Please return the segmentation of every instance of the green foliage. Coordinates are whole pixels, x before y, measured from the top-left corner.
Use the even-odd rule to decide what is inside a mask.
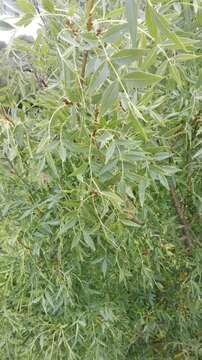
[[[202,214],[202,185],[201,146],[202,122],[201,99],[202,95],[201,50],[201,1],[188,2],[176,1],[86,1],[86,6],[81,2],[44,0],[40,16],[44,24],[33,44],[21,39],[13,40],[6,50],[1,50],[0,115],[0,183],[1,249],[0,264],[1,304],[0,355],[1,360],[16,359],[70,359],[114,360],[133,359],[201,360],[202,356],[201,232]],[[25,12],[17,26],[29,23],[38,12],[29,0],[19,0],[18,5]]]

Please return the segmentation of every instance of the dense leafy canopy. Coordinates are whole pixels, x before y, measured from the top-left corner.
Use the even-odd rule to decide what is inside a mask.
[[[0,268],[1,359],[83,359],[101,360],[144,359],[202,359],[201,331],[202,305],[201,282],[202,255],[201,251],[202,209],[202,106],[202,52],[202,6],[201,1],[142,1],[132,0],[120,1],[64,1],[42,0],[42,9],[27,0],[17,0],[18,5],[24,14],[16,26],[25,26],[38,15],[43,23],[34,44],[19,38],[13,39],[7,48],[1,50],[0,87],[1,114],[0,119],[0,185],[1,245]],[[5,20],[0,27],[9,28]]]

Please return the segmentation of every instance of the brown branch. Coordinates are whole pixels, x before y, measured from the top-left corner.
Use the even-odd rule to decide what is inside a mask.
[[[86,25],[87,31],[91,31],[93,28],[92,14],[92,10],[94,5],[94,0],[88,0],[86,4],[86,14],[87,18]],[[81,85],[84,83],[86,67],[87,63],[88,55],[88,50],[84,50],[83,54],[83,58],[81,68],[81,80],[80,78]]]
[[[183,237],[185,242],[185,244],[190,250],[192,247],[193,239],[192,235],[192,231],[191,226],[188,222],[184,215],[184,212],[181,203],[180,199],[178,197],[175,189],[174,186],[171,186],[171,196],[173,204],[179,219],[182,226]]]
[[[145,225],[145,223],[136,218],[132,210],[128,209],[124,209],[123,212],[127,215],[128,219],[129,219],[135,223],[141,226]]]
[[[200,109],[196,115],[191,119],[191,123],[192,125],[196,125],[200,120],[202,113],[202,109]]]
[[[39,84],[39,86],[43,88],[47,88],[48,87],[48,83],[47,80],[44,79],[38,75],[37,71],[33,68],[33,73],[36,79]]]
[[[0,108],[0,113],[4,116],[4,120],[5,120],[11,124],[12,126],[16,126],[15,125],[13,121],[9,115],[8,115],[3,107]]]
[[[31,247],[30,247],[25,244],[19,239],[17,239],[17,242],[24,248],[30,251],[31,253],[32,251]]]
[[[83,84],[85,78],[85,74],[87,62],[88,56],[88,50],[84,50],[83,54],[83,58],[81,70],[81,84]]]

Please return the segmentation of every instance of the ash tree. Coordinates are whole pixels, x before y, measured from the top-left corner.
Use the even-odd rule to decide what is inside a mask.
[[[85,1],[42,0],[40,5],[37,1],[18,0],[17,5],[23,14],[12,31],[30,23],[37,16],[42,24],[34,41],[13,37],[7,47],[1,49],[0,88],[0,237],[1,241],[0,258],[0,320],[0,359],[5,360],[11,359],[86,360],[159,359],[200,360],[202,356],[201,232],[202,228],[202,113],[201,100],[202,96],[201,47],[202,4],[200,0],[186,1],[89,0]],[[1,29],[10,29],[11,25],[4,19],[0,24]]]

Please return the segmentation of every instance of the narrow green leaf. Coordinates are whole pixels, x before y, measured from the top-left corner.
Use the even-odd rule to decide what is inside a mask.
[[[59,147],[59,154],[62,161],[65,162],[66,160],[67,154],[66,149],[62,143],[61,143]]]
[[[131,227],[140,227],[141,225],[134,222],[130,220],[126,219],[121,219],[121,222],[125,225]]]
[[[19,27],[22,26],[26,26],[30,24],[33,20],[34,16],[34,13],[27,13],[22,17],[21,17],[19,21],[14,24]]]
[[[198,79],[195,85],[198,90],[199,86],[200,88],[202,84],[202,69],[200,69],[199,72]]]
[[[166,176],[171,176],[180,171],[176,166],[172,166],[166,165],[168,166],[163,166],[161,167],[162,173],[163,171]]]
[[[169,190],[169,185],[167,180],[165,176],[164,175],[158,174],[158,178],[161,184],[168,190]]]
[[[172,41],[180,48],[181,48],[186,51],[186,48],[184,44],[181,40],[174,32],[169,29],[169,24],[166,18],[162,15],[157,12],[153,9],[154,14],[154,18],[157,25],[159,29],[166,37]]]
[[[105,165],[104,166],[99,173],[100,180],[102,181],[103,179],[103,175],[107,175],[106,174],[111,176],[112,175],[114,170],[117,169],[118,159],[117,159],[110,161]]]
[[[115,207],[119,207],[122,203],[123,205],[123,201],[116,193],[112,192],[110,192],[104,191],[106,192],[102,192],[102,195],[106,197],[107,199],[111,201],[111,202]]]
[[[154,156],[154,160],[159,161],[169,158],[173,155],[172,154],[167,152],[158,152],[160,153],[156,153]]]
[[[102,149],[112,138],[113,140],[113,134],[111,132],[107,131],[105,131],[102,135],[97,138],[97,141],[100,145],[100,149]]]
[[[180,87],[182,87],[182,83],[180,73],[176,65],[171,63],[170,64],[169,69],[170,67],[170,73],[172,77],[176,82],[179,86]]]
[[[108,265],[107,262],[106,258],[105,257],[101,265],[101,269],[104,277],[105,278],[107,270]]]
[[[12,25],[7,22],[3,20],[0,20],[0,30],[3,31],[7,31],[15,29],[14,28]]]
[[[156,25],[154,21],[154,16],[153,9],[150,3],[148,1],[147,3],[145,13],[145,18],[147,27],[151,36],[155,39],[157,38],[158,31]]]
[[[95,94],[99,89],[100,87],[104,82],[107,78],[109,74],[109,71],[108,66],[106,63],[99,66],[99,67],[93,75],[90,82],[89,87],[87,91],[89,95],[95,95]]]
[[[89,248],[91,248],[92,251],[95,251],[95,247],[94,242],[91,236],[86,232],[84,232],[83,235],[84,240],[86,244]]]
[[[129,197],[130,198],[135,200],[135,195],[134,197],[133,191],[131,187],[132,186],[126,185],[125,190],[125,192]]]
[[[107,164],[109,160],[110,160],[114,153],[115,149],[115,144],[113,141],[109,146],[106,153],[105,158],[105,164]]]
[[[183,61],[187,61],[201,58],[202,56],[202,55],[192,54],[180,54],[175,56],[175,60],[185,62]]]
[[[54,2],[51,0],[42,0],[42,5],[45,10],[51,13],[54,13],[55,9],[54,6]]]
[[[72,241],[71,248],[72,249],[78,246],[79,243],[81,239],[80,234],[76,234],[73,239]]]
[[[126,13],[129,29],[132,43],[132,47],[134,48],[136,47],[137,39],[137,25],[138,13],[139,1],[137,0],[126,0]]]
[[[129,121],[132,127],[137,131],[140,136],[144,141],[148,141],[148,138],[143,126],[140,122],[136,115],[134,113],[132,108],[129,113]]]
[[[193,157],[193,159],[198,158],[196,157],[201,157],[202,155],[202,148],[198,150]]]
[[[128,28],[127,24],[122,24],[120,25],[112,25],[103,35],[103,41],[106,42],[112,43],[116,41],[118,39],[126,32]]]
[[[197,21],[200,27],[202,27],[202,11],[201,6],[198,10],[196,15]]]
[[[58,174],[54,159],[53,158],[51,154],[52,153],[47,153],[46,158],[48,164],[53,173],[57,178],[58,176]]]
[[[156,61],[157,55],[157,49],[155,46],[148,54],[145,58],[143,62],[142,63],[141,68],[144,70],[146,70],[150,68]]]
[[[61,32],[60,36],[59,36],[63,41],[69,43],[67,44],[73,45],[79,47],[79,43],[77,42],[70,31],[66,30],[62,31],[64,32]]]
[[[35,8],[31,1],[25,0],[17,0],[16,3],[17,6],[25,13],[30,14],[34,14],[35,12]]]
[[[199,40],[195,39],[192,39],[184,37],[181,36],[180,39],[181,42],[179,46],[178,42],[177,45],[174,41],[170,40],[167,40],[163,42],[162,42],[161,46],[165,48],[172,49],[172,50],[177,49],[182,49],[181,43],[183,43],[184,47],[188,50],[194,50],[198,48],[199,44]]]
[[[77,214],[75,213],[76,214],[71,214],[71,216],[66,220],[64,224],[61,225],[59,233],[61,235],[65,234],[65,233],[76,225],[77,221]]]
[[[111,58],[114,61],[120,64],[128,64],[136,60],[137,59],[142,58],[142,56],[146,55],[148,51],[147,49],[142,49],[137,48],[133,49],[127,49],[121,50],[113,54]]]
[[[149,181],[146,179],[141,179],[138,185],[138,192],[140,203],[142,207],[144,206],[145,196],[145,191],[148,186],[149,186]]]
[[[123,14],[125,9],[123,8],[125,7],[119,7],[121,8],[116,8],[108,13],[106,14],[106,18],[110,18],[117,17]]]
[[[125,80],[131,82],[133,86],[138,88],[143,88],[147,86],[152,85],[162,80],[164,78],[158,75],[146,72],[138,71],[134,71],[124,76],[123,80]]]
[[[109,85],[103,94],[101,101],[100,108],[100,116],[104,116],[108,111],[112,109],[115,102],[118,98],[118,89],[119,91],[118,83],[119,82],[115,81]]]

